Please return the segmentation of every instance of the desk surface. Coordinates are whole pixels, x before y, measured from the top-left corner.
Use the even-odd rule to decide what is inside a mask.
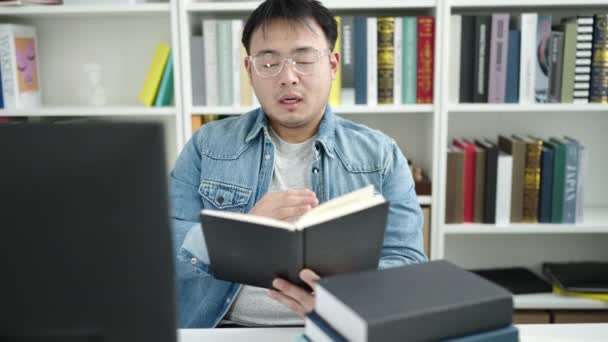
[[[593,342],[608,341],[608,323],[604,324],[539,324],[517,325],[520,332],[520,342]],[[246,341],[255,342],[260,341],[289,341],[294,342],[297,336],[303,333],[303,328],[221,328],[219,329],[182,329],[178,331],[179,342],[186,342],[211,341],[215,342]]]

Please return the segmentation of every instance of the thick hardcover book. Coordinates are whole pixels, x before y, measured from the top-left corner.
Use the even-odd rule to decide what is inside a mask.
[[[402,19],[403,27],[403,49],[402,53],[403,61],[403,71],[402,102],[405,104],[411,104],[416,103],[417,81],[417,62],[418,40],[418,32],[417,17],[413,16],[407,16]]]
[[[549,48],[550,49],[549,56],[550,60],[549,65],[549,74],[548,101],[554,103],[561,103],[561,95],[563,68],[563,57],[564,51],[563,47],[564,41],[564,32],[551,32]]]
[[[563,201],[564,199],[563,212],[563,223],[576,223],[576,215],[577,189],[579,161],[579,155],[580,145],[575,139],[564,137],[566,145],[565,173],[564,186],[564,194]]]
[[[563,140],[556,138],[550,138],[550,142],[554,147],[553,185],[552,198],[552,223],[563,223],[563,218],[564,195],[566,158],[566,145]]]
[[[455,338],[451,338],[443,341],[444,342],[519,342],[519,336],[518,329],[514,326],[510,325],[510,326],[502,328],[472,334],[460,337]]]
[[[512,294],[503,288],[472,273],[443,260],[411,265],[381,270],[367,271],[322,278],[316,287],[316,312],[349,341],[432,341],[463,336],[505,327],[511,325],[513,310]]]
[[[478,103],[488,103],[488,80],[490,43],[491,23],[491,17],[488,15],[480,15],[475,17],[475,34],[474,77],[473,102]]]
[[[519,28],[521,32],[520,61],[520,72],[519,103],[535,103],[535,79],[536,73],[535,68],[537,60],[536,55],[537,48],[536,41],[537,33],[538,13],[522,13],[521,15]]]
[[[577,36],[575,62],[575,74],[573,100],[574,103],[588,103],[589,101],[591,78],[591,69],[593,48],[594,16],[579,15],[576,20],[577,24]]]
[[[300,279],[298,275],[302,269],[308,268],[323,276],[346,272],[377,268],[381,251],[389,205],[380,194],[374,194],[373,186],[369,186],[326,202],[315,208],[294,222],[287,222],[274,219],[246,214],[214,210],[205,210],[201,212],[202,228],[209,254],[211,272],[216,278],[255,286],[270,288],[274,278],[280,277],[300,286],[307,286]]]
[[[497,13],[492,15],[489,68],[488,99],[488,103],[505,103],[505,98],[507,60],[509,25],[509,19],[510,15],[507,13]]]
[[[341,46],[342,52],[341,59],[342,75],[341,103],[344,105],[350,105],[355,104],[355,44],[354,21],[354,16],[342,16],[341,27]]]
[[[542,263],[542,271],[554,284],[567,291],[573,291],[593,293],[608,293],[608,262],[603,262],[586,261],[582,262]]]
[[[474,204],[476,162],[475,158],[476,156],[476,146],[472,143],[462,140],[454,139],[453,144],[464,150],[464,189],[462,201],[463,201],[463,222],[473,222]]]
[[[475,57],[475,16],[467,15],[462,15],[461,32],[460,66],[460,74],[459,103],[472,103],[473,101]]]
[[[593,54],[591,68],[590,97],[590,102],[608,104],[608,14],[596,14],[595,16],[593,45]]]
[[[367,104],[367,27],[367,18],[363,16],[354,16],[354,67],[355,71],[354,75],[355,101],[356,104]]]
[[[465,169],[465,154],[462,149],[454,146],[448,147],[447,158],[446,185],[446,198],[445,223],[463,223],[463,201]]]
[[[488,140],[476,140],[475,143],[486,151],[486,162],[485,187],[484,195],[485,199],[484,214],[483,222],[494,224],[496,217],[496,200],[497,178],[498,159],[499,151],[498,147],[495,144]]]
[[[542,140],[535,138],[526,138],[526,158],[524,184],[523,215],[523,222],[538,222],[539,194],[540,188],[541,160]]]
[[[566,18],[561,25],[561,29],[564,33],[563,59],[562,72],[562,78],[561,101],[563,103],[572,103],[573,101],[574,84],[575,76],[575,66],[577,43],[577,27],[576,18]]]
[[[320,316],[314,311],[306,314],[305,319],[305,335],[311,340],[315,342],[346,342],[348,341],[327,322]]]
[[[553,185],[554,158],[555,154],[553,145],[545,141],[543,144],[541,156],[541,180],[539,196],[539,223],[552,223],[552,207]]]
[[[521,32],[513,30],[509,31],[507,59],[507,74],[506,78],[505,101],[507,103],[519,103],[519,82],[520,54]]]
[[[394,89],[394,60],[395,54],[394,49],[395,17],[378,17],[377,21],[378,27],[378,58],[377,62],[378,72],[378,104],[393,104],[394,97],[393,93]]]
[[[435,18],[431,16],[418,16],[418,32],[417,81],[416,103],[433,103],[433,84],[434,62]]]
[[[473,222],[479,223],[483,223],[484,210],[485,194],[485,179],[486,157],[486,151],[478,146],[475,145],[475,188],[474,199]]]
[[[528,269],[523,267],[510,267],[506,268],[480,269],[471,271],[482,277],[499,285],[505,288],[514,294],[546,293],[550,293],[552,291],[551,286],[547,281]]]
[[[510,221],[513,223],[521,222],[523,218],[523,204],[524,184],[526,149],[526,144],[521,138],[515,135],[509,137],[500,135],[498,141],[500,149],[513,156],[512,175],[512,184],[511,197],[512,203],[511,208]]]
[[[496,214],[495,223],[498,225],[506,225],[510,223],[511,209],[512,172],[512,168],[513,160],[512,156],[500,150],[498,157],[497,170],[496,201]]]

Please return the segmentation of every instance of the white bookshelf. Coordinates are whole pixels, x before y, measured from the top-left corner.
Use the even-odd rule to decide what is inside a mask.
[[[170,7],[169,3],[143,3],[134,5],[124,4],[93,4],[89,5],[33,6],[4,6],[0,7],[0,15],[4,15],[34,18],[59,17],[65,18],[70,17],[93,17],[101,15],[108,16],[156,15],[160,14],[165,15],[169,15],[170,11]],[[95,1],[91,0],[92,4]]]

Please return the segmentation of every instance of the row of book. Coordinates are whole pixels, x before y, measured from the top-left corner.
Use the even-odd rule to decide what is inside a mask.
[[[323,277],[315,288],[315,311],[306,315],[304,332],[299,341],[413,341],[488,342],[492,341],[517,342],[519,337],[518,329],[512,325],[513,305],[512,294],[503,288],[470,272],[443,260],[421,264],[405,266],[382,270],[377,270]]]
[[[512,14],[506,13],[496,13],[491,15],[452,15],[451,21],[452,81],[453,101],[458,95],[458,102],[465,103],[608,103],[608,28],[608,14],[583,15],[565,18],[557,25],[553,25],[553,15],[533,13]]]
[[[0,108],[5,109],[23,109],[41,106],[41,87],[39,75],[39,56],[37,42],[36,28],[28,25],[6,24],[0,24],[0,64]]]
[[[138,97],[143,105],[148,106],[154,106],[158,107],[170,105],[173,101],[174,91],[174,78],[173,55],[169,46],[164,43],[160,43],[157,48],[151,63],[143,86]]]
[[[336,16],[339,27],[338,37],[335,48],[342,56],[337,75],[332,84],[329,102],[333,105],[364,104],[370,105],[385,104],[432,103],[433,94],[434,46],[434,17],[428,16],[394,17]],[[219,106],[244,106],[259,105],[251,89],[243,63],[246,53],[241,41],[243,22],[237,19],[204,19],[201,25],[203,34],[190,37],[191,52],[192,101],[194,105]]]
[[[538,138],[500,135],[497,142],[487,139],[471,140],[456,138],[448,148],[445,223],[477,222],[502,225],[512,223],[526,222],[555,223],[577,223],[583,220],[583,188],[586,163],[586,152],[584,146],[578,141],[568,137],[543,140]]]

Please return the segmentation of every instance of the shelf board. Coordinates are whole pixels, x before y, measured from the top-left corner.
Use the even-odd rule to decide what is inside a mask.
[[[0,111],[0,116],[15,117],[29,117],[33,116],[48,117],[54,117],[63,116],[68,117],[72,116],[76,117],[85,116],[171,116],[175,115],[175,107],[155,107],[133,106],[93,106],[89,107],[85,106],[65,106],[63,107],[45,107],[6,111]]]
[[[192,1],[187,6],[187,12],[203,12],[207,13],[214,12],[250,12],[257,8],[262,1],[230,2],[198,2]],[[421,0],[408,2],[401,0],[378,0],[373,3],[374,10],[391,9],[435,8],[437,0]],[[331,10],[369,10],[370,6],[369,3],[346,0],[333,0],[324,4]]]
[[[399,115],[408,114],[432,114],[434,109],[433,105],[429,104],[418,105],[415,104],[411,105],[383,105],[371,106],[363,105],[339,106],[331,107],[335,114],[374,114],[378,113],[383,114],[395,114]],[[237,115],[243,114],[249,111],[255,109],[255,107],[229,107],[215,106],[211,107],[203,106],[193,106],[190,113],[199,114]]]
[[[539,294],[534,294],[514,295],[514,305],[515,309],[593,309],[608,309],[608,302],[606,302],[584,298],[571,297],[558,295],[550,293],[541,293]]]
[[[428,195],[419,195],[421,196],[417,196],[418,201],[420,205],[431,205],[432,203],[432,197]]]
[[[450,104],[447,110],[451,113],[485,113],[508,112],[537,112],[541,113],[562,112],[590,113],[603,112],[608,112],[608,105],[604,104],[574,104],[549,103],[545,104]]]
[[[442,229],[443,233],[448,234],[587,234],[608,233],[608,208],[586,208],[584,212],[584,222],[575,224],[552,224],[530,223],[516,223],[500,226],[489,224],[465,223],[467,224],[443,224]]]
[[[23,17],[68,17],[91,16],[133,15],[134,14],[140,15],[149,14],[149,15],[170,14],[170,5],[167,3],[149,3],[147,4],[138,4],[134,5],[124,4],[109,4],[87,5],[46,5],[18,6],[4,6],[0,7],[0,17],[12,16]]]
[[[527,0],[511,0],[507,2],[503,0],[451,0],[451,6],[454,8],[490,8],[494,7],[505,8],[511,7],[522,8],[555,7],[562,7],[601,6],[603,7],[608,5],[608,3],[604,0],[587,0],[583,1],[579,0],[537,0],[533,1]]]

